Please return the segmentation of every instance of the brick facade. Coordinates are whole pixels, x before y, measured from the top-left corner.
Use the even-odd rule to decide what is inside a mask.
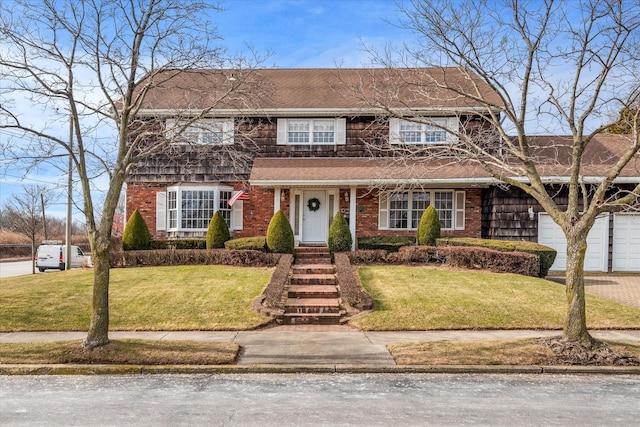
[[[166,232],[156,232],[156,193],[162,191],[166,191],[167,184],[155,183],[128,183],[126,190],[126,215],[127,219],[137,208],[146,223],[152,236],[158,239],[166,238]]]
[[[243,229],[233,231],[233,238],[242,237],[265,236],[274,210],[274,190],[255,187],[249,188],[249,199],[243,203]],[[137,208],[147,224],[152,235],[157,239],[167,238],[166,232],[156,230],[156,192],[166,191],[167,186],[174,185],[166,183],[130,183],[126,188],[127,216]],[[415,236],[415,230],[378,230],[378,208],[379,192],[371,189],[358,189],[356,204],[356,233],[358,237],[387,235]],[[474,188],[465,190],[465,230],[443,230],[442,236],[481,237],[482,212],[481,189]],[[290,206],[290,191],[286,189],[281,189],[281,209],[287,218],[289,218]],[[338,194],[339,208],[349,216],[350,201],[345,200],[344,194],[351,191],[347,188],[341,188]],[[240,183],[234,183],[234,191],[240,191],[243,187]]]

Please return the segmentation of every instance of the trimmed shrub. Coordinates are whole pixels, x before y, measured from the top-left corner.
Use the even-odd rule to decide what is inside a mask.
[[[211,219],[208,229],[206,239],[206,249],[224,248],[226,241],[230,240],[230,233],[227,224],[219,210],[214,213]]]
[[[281,255],[257,251],[243,250],[231,251],[224,249],[213,249],[209,250],[189,249],[180,250],[169,249],[165,250],[156,250],[111,252],[109,261],[112,268],[123,267],[158,266],[191,265],[220,265],[243,266],[262,266],[271,267],[276,265]]]
[[[231,250],[256,250],[265,252],[267,249],[266,240],[266,236],[258,236],[256,237],[248,237],[232,239],[225,242],[225,248]]]
[[[438,254],[435,246],[420,245],[422,246],[401,247],[397,254],[399,261],[406,263],[418,263],[422,264],[439,261],[441,260]],[[396,254],[389,254],[389,258]]]
[[[545,277],[556,258],[557,251],[549,247],[534,242],[522,241],[497,240],[491,239],[467,238],[458,238],[450,237],[437,239],[437,246],[473,246],[486,248],[504,252],[511,252],[515,251],[527,253],[535,255],[539,263],[539,277]]]
[[[415,237],[403,236],[374,236],[370,237],[360,237],[357,239],[358,245],[358,249],[369,250],[385,250],[391,252],[395,252],[404,246],[414,245],[415,241]]]
[[[293,231],[289,222],[282,211],[280,210],[275,213],[270,222],[267,231],[266,241],[268,250],[274,253],[286,253],[293,254],[294,252],[295,243]]]
[[[344,252],[351,251],[353,241],[349,227],[349,226],[340,210],[337,211],[329,228],[328,241],[329,250],[331,254],[338,252]]]
[[[138,210],[136,209],[129,218],[124,229],[122,240],[122,247],[124,251],[137,250],[146,250],[150,248],[151,236],[148,227]]]
[[[433,206],[429,205],[422,214],[417,231],[417,244],[420,245],[435,246],[436,242],[436,239],[440,237],[441,230],[441,226],[438,214]]]
[[[438,249],[438,254],[445,259],[445,264],[455,267],[470,269],[481,269],[495,272],[519,274],[536,277],[539,275],[539,263],[536,255],[520,252],[507,252],[478,247],[443,247]]]
[[[159,240],[152,240],[150,247],[151,250],[176,249],[206,249],[206,239],[169,239],[167,240],[161,239]]]
[[[382,264],[385,263],[388,253],[386,250],[380,249],[358,249],[347,254],[351,262],[351,263],[359,265]]]

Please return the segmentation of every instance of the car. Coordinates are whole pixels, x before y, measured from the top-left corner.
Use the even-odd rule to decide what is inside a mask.
[[[35,258],[36,266],[41,273],[48,269],[54,269],[65,270],[66,264],[66,245],[59,243],[54,243],[46,241],[38,247]],[[84,252],[77,246],[71,244],[71,258],[70,267],[73,268],[88,267],[92,266],[91,257],[84,254]]]

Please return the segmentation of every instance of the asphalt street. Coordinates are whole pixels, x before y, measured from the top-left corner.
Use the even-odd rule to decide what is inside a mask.
[[[108,426],[169,425],[262,426],[371,426],[478,425],[495,426],[532,425],[557,426],[629,426],[637,424],[640,398],[640,382],[636,376],[492,375],[407,374],[240,374],[232,375],[52,376],[0,376],[0,426],[62,426],[75,425]]]

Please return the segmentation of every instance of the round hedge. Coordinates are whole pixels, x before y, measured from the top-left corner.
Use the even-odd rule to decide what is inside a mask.
[[[287,253],[292,254],[294,253],[295,241],[293,231],[289,222],[282,211],[280,210],[275,213],[270,222],[267,231],[266,241],[269,252],[278,253]]]
[[[424,211],[419,222],[417,233],[417,239],[418,245],[434,246],[436,243],[436,239],[440,238],[441,226],[438,213],[432,205],[429,205]]]
[[[151,236],[148,227],[138,210],[136,209],[129,218],[124,229],[122,241],[122,246],[124,251],[135,250],[146,250],[150,248]]]
[[[351,251],[353,242],[349,226],[341,211],[338,211],[335,215],[329,229],[328,241],[328,245],[331,253]]]
[[[224,248],[226,241],[230,240],[230,234],[229,229],[220,211],[218,210],[213,215],[209,224],[206,239],[206,249]]]

